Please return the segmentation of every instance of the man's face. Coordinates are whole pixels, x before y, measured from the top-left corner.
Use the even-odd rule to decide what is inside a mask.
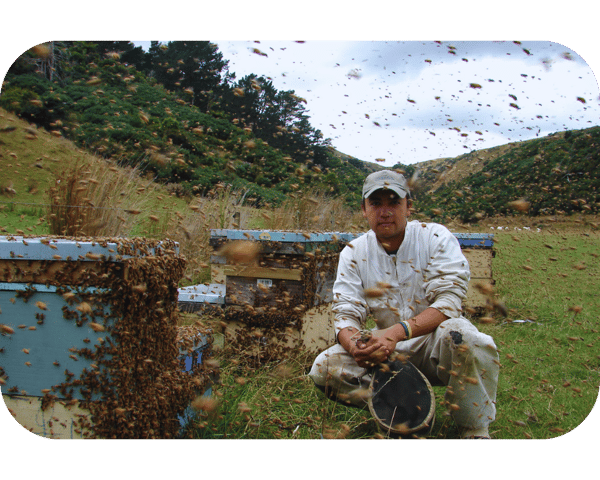
[[[365,199],[365,203],[362,208],[363,216],[367,219],[369,226],[375,233],[380,242],[391,244],[397,248],[404,238],[404,234],[407,218],[410,214],[408,203],[406,198],[400,198],[397,194],[390,190],[381,189],[376,191]]]

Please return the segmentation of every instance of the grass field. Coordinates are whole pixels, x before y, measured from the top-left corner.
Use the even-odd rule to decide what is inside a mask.
[[[600,302],[597,295],[600,270],[598,259],[600,242],[597,231],[577,233],[502,235],[494,265],[497,291],[509,309],[513,319],[530,320],[535,323],[509,324],[491,328],[501,352],[502,372],[498,403],[506,406],[496,425],[497,435],[506,438],[546,438],[560,435],[577,427],[590,412],[597,398],[600,373],[599,325],[597,313]]]

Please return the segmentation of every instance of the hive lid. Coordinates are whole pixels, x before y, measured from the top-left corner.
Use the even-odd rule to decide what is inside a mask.
[[[310,232],[288,231],[266,230],[246,230],[224,229],[213,229],[211,232],[211,238],[225,238],[228,240],[244,240],[267,241],[298,243],[342,241],[346,242],[354,239],[363,234],[359,234],[344,232]]]
[[[268,241],[298,243],[327,242],[338,241],[349,242],[363,235],[365,233],[337,232],[310,232],[263,230],[213,229],[211,232],[211,238],[224,238],[228,240],[241,240]],[[486,233],[453,233],[462,247],[492,247],[494,235]]]
[[[208,303],[213,304],[224,304],[226,289],[225,285],[221,284],[199,284],[201,285],[196,285],[178,288],[178,301],[181,302]]]
[[[478,248],[492,247],[494,235],[486,233],[460,233],[453,232],[453,234],[458,240],[462,248],[463,247],[480,247]]]
[[[0,237],[0,260],[7,259],[39,260],[98,261],[104,260],[111,261],[117,261],[128,258],[155,255],[162,244],[158,243],[156,247],[148,247],[140,249],[134,240],[126,238],[120,239],[110,239],[100,238],[96,239],[76,240],[71,238],[47,237],[30,237],[7,235]],[[135,255],[126,254],[120,255],[118,252],[121,247],[127,247],[127,251],[135,253]],[[176,244],[176,253],[179,248]],[[163,248],[162,253],[166,253]]]

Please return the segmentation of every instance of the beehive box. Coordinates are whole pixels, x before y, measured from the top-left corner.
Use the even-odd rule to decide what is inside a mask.
[[[487,284],[493,284],[492,260],[494,255],[493,245],[494,243],[494,235],[481,233],[453,233],[459,242],[462,252],[468,260],[471,274],[467,295],[467,297],[463,303],[463,307],[473,309],[481,314],[486,306],[487,300],[486,296],[475,287],[478,283]]]
[[[225,304],[227,308],[227,318],[231,332],[240,335],[250,327],[263,329],[265,335],[259,337],[259,341],[266,342],[287,328],[286,333],[279,339],[289,347],[301,343],[307,348],[317,350],[324,348],[333,340],[333,320],[330,309],[339,253],[352,235],[338,232],[311,233],[303,232],[245,230],[212,230],[210,244],[214,249],[211,258],[212,281],[225,286]],[[232,262],[222,253],[224,244],[241,241],[250,241],[259,243],[259,254],[254,262],[242,264]]]
[[[89,437],[81,431],[80,421],[91,418],[90,410],[86,408],[80,408],[79,403],[72,400],[67,401],[59,395],[57,401],[51,402],[42,408],[43,397],[33,395],[11,394],[6,393],[2,395],[5,404],[15,419],[21,426],[35,434],[45,437],[67,439],[77,439]],[[189,375],[194,376],[202,366],[203,354],[208,353],[212,338],[204,335],[199,335],[194,344],[193,348],[180,346],[179,360],[183,370]],[[191,405],[187,405],[183,411],[176,412],[180,427],[177,436],[185,434],[186,429],[195,418],[195,413]],[[211,395],[211,389],[204,381],[200,388],[196,389],[195,395]],[[89,433],[93,432],[93,425],[90,424]]]
[[[330,302],[339,253],[345,244],[348,234],[336,233],[314,233],[275,231],[237,230],[211,230],[210,244],[215,252],[211,258],[213,283],[222,283],[226,285],[226,304],[231,305],[250,306],[268,311],[270,307],[280,308],[283,302],[282,296],[311,307]],[[236,241],[252,241],[260,243],[260,256],[254,264],[233,264],[224,256],[218,254],[221,247],[227,243]]]
[[[177,344],[179,348],[179,361],[181,366],[195,386],[194,396],[203,395],[211,395],[212,391],[211,384],[213,379],[209,377],[215,373],[206,369],[203,363],[203,357],[210,355],[213,338],[209,329],[200,331],[195,325],[178,327]],[[195,419],[196,412],[189,403],[183,411],[176,413],[180,424],[179,434],[182,435],[186,433],[186,429]]]
[[[53,437],[148,438],[169,438],[177,435],[181,426],[180,416],[207,379],[207,374],[198,366],[196,350],[206,348],[210,342],[198,332],[190,345],[190,331],[182,336],[177,326],[177,283],[183,274],[185,260],[178,255],[177,244],[168,240],[160,242],[141,239],[78,239],[54,237],[33,238],[4,236],[0,238],[0,381],[4,401],[17,421],[36,434]],[[188,372],[185,364],[187,356],[191,358]]]
[[[225,285],[221,284],[200,284],[178,288],[178,304],[180,311],[191,313],[208,310],[210,311],[223,306],[225,302]]]

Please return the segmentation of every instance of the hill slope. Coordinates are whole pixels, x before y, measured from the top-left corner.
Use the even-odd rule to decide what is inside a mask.
[[[474,222],[481,218],[506,215],[521,211],[531,216],[579,213],[599,213],[600,207],[600,126],[587,129],[568,131],[537,139],[504,145],[490,149],[477,151],[451,159],[443,159],[414,165],[420,170],[420,181],[417,197],[419,211],[432,218],[457,217],[463,222]]]

